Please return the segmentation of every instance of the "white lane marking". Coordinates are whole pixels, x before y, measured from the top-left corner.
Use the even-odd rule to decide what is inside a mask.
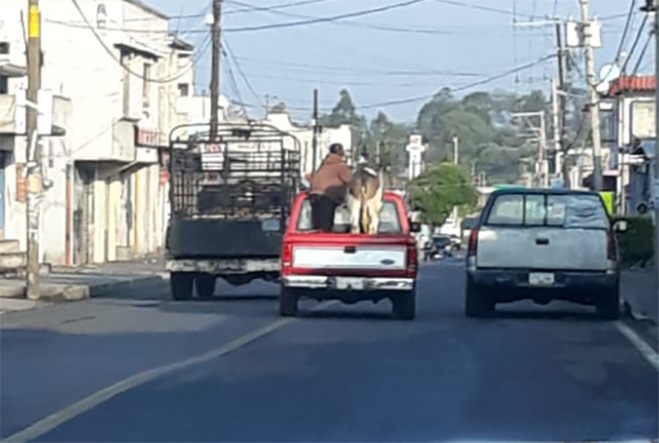
[[[615,324],[617,329],[627,338],[648,362],[659,372],[659,354],[648,344],[632,329],[621,321],[617,321]]]
[[[204,354],[164,366],[153,368],[129,377],[94,393],[42,419],[22,430],[6,438],[2,442],[24,442],[33,440],[122,393],[168,374],[221,357],[297,320],[293,318],[284,318],[257,329]],[[333,300],[316,306],[312,311],[319,311],[337,303]]]

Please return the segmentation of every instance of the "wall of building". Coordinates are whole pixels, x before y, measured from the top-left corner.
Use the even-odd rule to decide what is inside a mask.
[[[168,19],[162,15],[129,0],[78,0],[84,14],[115,57],[106,52],[69,0],[51,0],[41,3],[44,62],[42,88],[70,97],[72,104],[68,118],[67,137],[60,139],[44,138],[44,152],[54,152],[46,162],[45,172],[52,185],[43,195],[42,220],[47,220],[42,229],[43,260],[58,264],[66,263],[66,239],[67,223],[86,204],[85,235],[71,235],[72,241],[85,244],[69,245],[80,262],[88,252],[90,261],[99,262],[148,254],[161,248],[164,240],[164,191],[159,182],[160,168],[156,149],[134,147],[132,122],[121,121],[122,116],[135,118],[141,127],[155,129],[165,134],[180,121],[176,106],[181,82],[188,84],[190,93],[194,92],[194,70],[191,64],[191,47],[185,55],[171,47],[172,38],[168,36]],[[16,201],[16,164],[24,161],[24,142],[22,137],[2,138],[0,149],[11,151],[5,163],[5,237],[20,239],[24,248],[25,228],[25,205]],[[25,66],[22,35],[21,10],[24,18],[26,4],[16,1],[0,2],[0,41],[10,41],[12,62]],[[67,165],[72,183],[76,170],[73,161],[91,171],[90,195],[82,195],[83,184],[79,181],[67,198]],[[134,74],[127,74],[119,62],[120,54],[116,44],[128,45],[134,55],[124,60],[126,68]],[[27,78],[10,80],[10,93],[27,85]],[[143,79],[145,64],[150,66],[146,74],[153,78],[172,80],[148,82]],[[139,32],[116,30],[124,27],[139,28]],[[98,15],[101,4],[106,14]],[[166,145],[166,135],[161,142]]]

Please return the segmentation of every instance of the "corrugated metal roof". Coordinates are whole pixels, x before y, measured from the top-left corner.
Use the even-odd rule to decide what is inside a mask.
[[[656,76],[622,76],[612,81],[609,88],[609,95],[612,96],[625,92],[654,92],[656,88]]]

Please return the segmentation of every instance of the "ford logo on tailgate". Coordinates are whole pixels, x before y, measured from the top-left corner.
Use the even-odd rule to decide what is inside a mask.
[[[395,261],[391,259],[387,258],[382,260],[381,259],[380,263],[385,266],[390,266],[396,263],[395,262]]]

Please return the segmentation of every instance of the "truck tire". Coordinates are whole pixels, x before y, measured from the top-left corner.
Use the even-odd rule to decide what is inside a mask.
[[[293,291],[287,288],[282,287],[280,291],[279,302],[279,308],[280,316],[285,317],[295,317],[298,312],[298,295]]]
[[[192,293],[194,278],[193,274],[182,272],[172,272],[170,275],[170,287],[172,298],[178,301],[184,301],[192,299]]]
[[[392,298],[393,311],[394,317],[400,320],[413,320],[416,315],[416,291],[412,291],[402,294],[398,294]]]
[[[467,278],[465,297],[465,316],[473,318],[481,318],[489,316],[493,314],[495,310],[495,302],[489,298],[485,292],[481,289],[469,278]]]
[[[596,300],[596,309],[598,317],[604,320],[617,320],[620,315],[620,302],[619,287],[617,283],[614,288],[608,289],[599,294]]]
[[[195,278],[195,285],[197,294],[200,298],[205,299],[211,298],[214,295],[216,286],[216,278],[214,275],[206,274],[198,274]]]

